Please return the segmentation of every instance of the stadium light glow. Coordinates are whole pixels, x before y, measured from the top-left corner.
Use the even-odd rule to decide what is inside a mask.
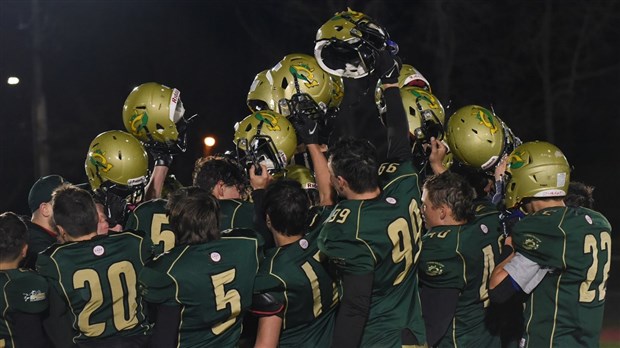
[[[12,76],[7,79],[7,84],[11,85],[15,85],[19,84],[20,81],[18,77],[17,77]]]
[[[211,137],[212,136],[208,136],[204,138],[204,142],[205,146],[210,147],[214,146],[216,142],[215,138]]]

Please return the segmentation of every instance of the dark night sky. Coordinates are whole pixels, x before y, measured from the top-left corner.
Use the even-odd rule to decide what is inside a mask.
[[[505,1],[500,4],[490,1],[255,1],[50,1],[40,0],[41,15],[38,20],[42,33],[41,55],[49,121],[51,153],[51,172],[61,174],[73,182],[85,182],[83,163],[89,142],[102,131],[122,128],[121,109],[125,98],[133,87],[147,81],[156,81],[179,89],[188,114],[200,113],[200,117],[190,134],[190,149],[176,159],[172,169],[183,183],[188,184],[193,161],[202,153],[201,138],[209,133],[218,137],[217,153],[232,148],[233,124],[249,114],[244,100],[255,73],[274,65],[285,54],[299,52],[312,54],[315,30],[334,13],[349,6],[367,13],[386,27],[401,47],[401,58],[421,71],[431,82],[434,92],[451,111],[467,104],[492,105],[499,116],[524,140],[549,140],[544,121],[545,101],[550,99],[555,119],[553,129],[554,141],[565,153],[574,167],[573,178],[596,186],[597,208],[617,222],[611,211],[612,199],[620,191],[613,173],[619,147],[613,130],[619,129],[616,103],[620,98],[620,61],[615,53],[620,35],[620,5],[604,1]],[[0,5],[0,89],[1,121],[4,137],[1,147],[2,209],[26,213],[26,192],[37,177],[34,171],[31,121],[32,59],[32,1],[2,1]],[[16,86],[7,86],[5,82],[9,75],[18,75],[22,82]],[[553,95],[545,95],[544,76],[548,76]],[[545,54],[549,59],[550,73],[542,74]],[[549,36],[544,35],[545,18],[551,18]]]

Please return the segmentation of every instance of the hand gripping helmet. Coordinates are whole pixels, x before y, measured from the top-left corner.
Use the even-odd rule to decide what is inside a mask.
[[[450,150],[459,161],[466,165],[487,170],[493,167],[500,158],[504,150],[505,140],[505,135],[501,120],[490,111],[480,106],[474,105],[468,105],[457,110],[448,120],[446,129],[447,141]]]
[[[183,117],[185,110],[180,99],[180,91],[154,82],[149,82],[136,87],[131,91],[126,100],[123,107],[123,121],[127,131],[146,144],[159,143],[164,145],[169,148],[178,147],[181,151],[185,150],[185,129],[186,121]]]
[[[400,70],[399,79],[398,83],[400,88],[407,87],[407,86],[423,88],[429,92],[432,93],[430,84],[426,78],[417,70],[412,66],[408,64],[403,64]]]
[[[270,70],[263,70],[256,75],[253,81],[247,96],[247,104],[251,112],[254,112],[264,110],[277,110],[277,102],[274,98],[272,92],[273,81]]]
[[[561,197],[567,194],[570,178],[570,169],[569,164],[566,158],[559,148],[554,145],[547,142],[539,141],[535,141],[525,143],[517,147],[510,155],[507,169],[508,181],[507,179],[505,202],[507,208],[512,208],[522,203],[525,198],[536,197]]]
[[[85,171],[92,189],[97,190],[106,185],[118,185],[130,188],[145,185],[148,177],[148,156],[141,143],[133,136],[123,131],[114,130],[102,133],[93,139],[89,147],[85,163]]]
[[[292,124],[284,116],[272,111],[259,111],[248,116],[234,126],[235,131],[233,143],[235,143],[239,160],[246,168],[253,164],[257,167],[259,163],[264,162],[271,174],[282,171],[294,154],[297,146],[297,138]]]
[[[279,113],[286,116],[296,113],[306,114],[315,119],[321,117],[330,105],[332,97],[333,89],[332,80],[329,74],[322,70],[317,63],[314,57],[304,54],[295,53],[287,55],[274,66],[270,72],[273,79],[273,95],[279,107]]]
[[[390,40],[387,31],[371,18],[362,13],[349,10],[337,13],[319,28],[316,34],[314,53],[319,65],[326,71],[333,75],[351,78],[360,78],[366,76],[374,70],[376,61],[375,52],[385,48],[397,50],[396,45]]]
[[[443,126],[445,122],[445,112],[443,107],[439,100],[432,94],[421,88],[415,87],[405,87],[400,90],[401,96],[408,121],[410,133],[414,135],[415,141],[428,142],[432,136],[439,140],[443,140]]]

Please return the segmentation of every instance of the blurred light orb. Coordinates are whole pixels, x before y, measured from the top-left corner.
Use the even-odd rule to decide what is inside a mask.
[[[211,147],[215,145],[216,141],[215,138],[209,136],[204,138],[204,143],[207,147]]]
[[[20,81],[18,77],[17,77],[12,76],[7,79],[7,84],[11,85],[15,85],[19,84]]]

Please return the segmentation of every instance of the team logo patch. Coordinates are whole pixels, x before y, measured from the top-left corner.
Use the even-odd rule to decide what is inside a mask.
[[[105,252],[104,246],[98,245],[93,248],[93,254],[97,256],[102,256]]]
[[[31,292],[27,293],[23,293],[23,297],[25,302],[36,302],[41,301],[46,299],[46,293],[39,290],[32,290]]]
[[[100,149],[94,149],[90,152],[89,156],[89,160],[93,166],[94,165],[97,169],[98,170],[100,170],[104,172],[108,172],[113,166],[112,164],[107,162],[107,158],[105,156],[105,152],[104,152]]]
[[[387,203],[393,205],[397,203],[397,200],[393,197],[387,197],[385,200]]]
[[[592,219],[589,215],[585,215],[585,218],[588,224],[592,225],[593,224],[593,220]]]
[[[145,132],[147,123],[148,123],[149,117],[146,111],[138,112],[139,111],[134,111],[134,113],[131,117],[129,121],[131,133],[136,136],[140,134],[141,132]]]
[[[480,227],[481,231],[485,234],[487,234],[489,230],[489,229],[485,224],[481,224]]]
[[[217,262],[221,261],[221,254],[220,254],[217,252],[212,252],[210,255],[210,257],[213,262]]]
[[[521,168],[522,167],[526,164],[526,160],[524,158],[528,158],[527,154],[528,155],[525,151],[517,151],[511,156],[510,161],[510,168],[515,169]]]
[[[438,262],[427,262],[424,270],[427,275],[432,276],[437,276],[443,274],[445,266],[442,264]]]
[[[300,245],[303,250],[304,248],[304,250],[308,248],[308,244],[309,245],[307,240],[305,239],[300,239],[299,244]]]
[[[541,244],[541,240],[535,236],[530,234],[525,234],[524,236],[524,240],[522,244],[523,248],[527,250],[537,250]]]

